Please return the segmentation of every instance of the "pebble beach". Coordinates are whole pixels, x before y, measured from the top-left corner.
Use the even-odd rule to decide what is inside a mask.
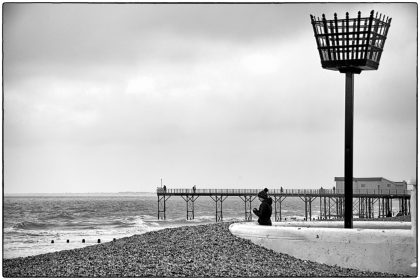
[[[119,239],[115,241],[100,244],[78,249],[68,250],[28,257],[3,260],[3,277],[169,277],[173,278],[180,277],[314,277],[404,277],[404,275],[398,275],[349,269],[302,260],[261,247],[231,234],[228,228],[231,223],[216,223],[212,224],[169,228],[161,230]]]

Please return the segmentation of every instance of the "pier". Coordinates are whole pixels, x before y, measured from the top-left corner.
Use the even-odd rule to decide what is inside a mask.
[[[234,196],[240,197],[244,203],[244,221],[252,221],[252,201],[256,198],[261,189],[198,189],[194,188],[188,189],[176,188],[172,189],[168,188],[157,188],[158,206],[158,219],[166,219],[166,201],[172,196],[179,196],[183,198],[186,203],[186,219],[190,220],[194,219],[194,201],[201,196],[207,196],[212,198],[215,203],[215,218],[216,222],[223,221],[223,203],[226,198]],[[344,217],[344,193],[336,191],[336,189],[285,189],[282,188],[278,189],[270,189],[268,194],[273,200],[273,215],[276,222],[282,221],[282,202],[289,197],[299,197],[304,204],[304,212],[305,220],[312,220],[312,209],[315,203],[319,201],[320,219],[336,219]],[[353,215],[362,218],[373,218],[376,213],[376,218],[387,217],[392,211],[392,207],[393,201],[397,200],[399,207],[399,214],[406,215],[410,215],[410,197],[411,191],[407,190],[367,190],[353,190]],[[378,212],[374,213],[374,206],[377,205]]]

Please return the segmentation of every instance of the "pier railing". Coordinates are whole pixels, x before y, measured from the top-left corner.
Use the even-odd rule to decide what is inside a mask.
[[[164,188],[157,188],[158,204],[158,219],[162,218],[166,220],[166,200],[173,196],[181,197],[186,201],[187,216],[187,220],[194,219],[194,203],[197,198],[201,196],[211,197],[214,201],[216,205],[216,222],[223,220],[222,202],[228,197],[236,196],[241,198],[244,202],[245,207],[244,212],[246,221],[252,220],[252,202],[256,197],[262,188],[256,189],[227,189],[205,188]],[[329,189],[322,188],[316,189],[286,189],[281,187],[269,189],[268,193],[273,199],[273,213],[276,221],[282,221],[282,201],[288,197],[299,197],[305,204],[305,220],[312,220],[312,204],[317,198],[319,201],[319,218],[325,219],[333,217],[338,218],[342,218],[344,214],[344,190],[335,188]],[[410,190],[386,189],[353,189],[353,195],[354,199],[352,201],[353,207],[356,211],[359,218],[374,218],[374,205],[377,204],[378,211],[376,214],[380,217],[388,216],[392,209],[392,200],[398,200],[399,204],[399,213],[406,215],[410,213]]]
[[[167,188],[166,190],[163,188],[157,188],[157,194],[180,195],[180,194],[215,195],[257,195],[262,189],[220,189],[208,188],[204,189],[200,188],[195,189],[189,188]],[[283,189],[269,189],[268,195],[327,195],[344,194],[344,190],[338,189],[293,189]],[[410,195],[412,191],[408,190],[388,189],[389,190],[377,189],[354,189],[353,192],[354,195]]]

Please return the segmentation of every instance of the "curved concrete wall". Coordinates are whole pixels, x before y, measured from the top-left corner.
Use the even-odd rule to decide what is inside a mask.
[[[337,265],[343,267],[382,272],[397,273],[413,276],[417,274],[417,269],[411,266],[415,257],[415,245],[411,229],[369,229],[355,228],[351,229],[320,227],[297,227],[271,226],[261,226],[254,222],[248,222],[246,223],[235,223],[230,226],[231,233],[239,237],[245,238],[250,240],[254,243],[260,245],[278,252],[284,253],[301,259],[314,261],[331,265]]]

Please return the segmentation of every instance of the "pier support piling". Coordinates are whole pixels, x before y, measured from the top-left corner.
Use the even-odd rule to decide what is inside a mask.
[[[194,203],[198,196],[191,195],[187,195],[184,197],[183,195],[182,198],[186,201],[187,219],[188,220],[193,220],[194,218]]]
[[[223,202],[227,197],[228,196],[219,195],[211,196],[211,197],[216,203],[216,222],[223,221],[223,217],[222,206]]]
[[[322,219],[328,220],[326,219],[331,219],[331,197],[328,197],[328,200],[326,196],[322,197],[323,196],[319,197],[320,201],[320,212],[319,217],[322,221]],[[333,201],[334,203],[334,198]]]
[[[328,215],[330,220],[332,217],[336,219],[337,219],[338,215],[337,214],[338,213],[337,208],[337,202],[338,198],[336,197],[329,197],[328,204]],[[334,210],[336,214],[334,215]],[[321,212],[320,215],[321,217]]]
[[[248,196],[240,196],[240,198],[244,201],[245,205],[245,221],[251,221],[252,219],[252,202],[255,198],[255,196],[251,196],[252,195]]]
[[[309,217],[309,220],[312,220],[312,202],[317,198],[315,197],[306,196],[305,194],[304,198],[300,197],[300,198],[305,204],[305,219],[307,222]]]
[[[343,212],[344,205],[344,201],[342,197],[339,197],[337,200],[338,203],[337,204],[338,208],[337,206],[337,217],[342,218],[343,216],[344,210]]]
[[[278,196],[274,196],[275,215],[275,221],[277,222],[282,221],[281,209],[281,204],[286,197]]]
[[[408,207],[408,199],[406,198],[400,198],[399,201],[399,212],[403,215],[407,215],[409,214]]]

